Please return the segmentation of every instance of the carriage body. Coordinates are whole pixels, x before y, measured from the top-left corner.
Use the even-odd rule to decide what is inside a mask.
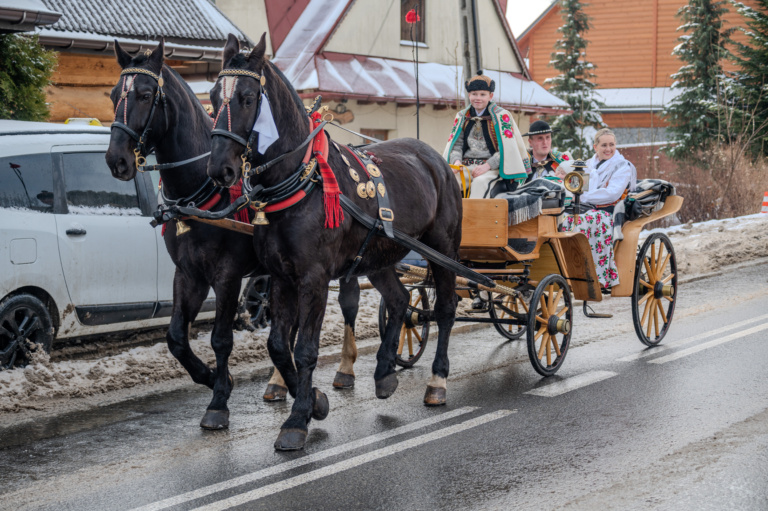
[[[462,298],[482,297],[483,308],[457,315],[456,321],[491,323],[502,336],[511,340],[526,336],[531,363],[540,374],[547,376],[555,373],[561,366],[570,343],[573,308],[572,300],[584,301],[584,313],[590,317],[611,317],[604,315],[587,313],[587,302],[601,302],[605,296],[600,287],[587,236],[580,232],[563,232],[558,229],[559,219],[566,214],[565,195],[543,200],[540,214],[519,223],[512,223],[506,199],[463,199],[462,239],[459,253],[462,264],[493,279],[497,287],[491,290],[457,278],[457,294]],[[671,322],[677,282],[676,264],[671,243],[664,235],[654,235],[639,249],[638,242],[641,230],[649,223],[680,211],[684,199],[671,194],[649,215],[622,224],[623,239],[613,247],[620,284],[610,290],[611,297],[631,297],[633,304],[633,319],[638,336],[646,345],[654,345],[661,341]],[[398,363],[406,367],[412,365],[423,350],[428,329],[424,327],[429,317],[429,276],[426,270],[414,270],[405,278],[418,279],[419,271],[424,279],[420,282],[408,281],[412,296],[412,313],[403,326],[398,354]],[[651,284],[659,282],[655,296]]]

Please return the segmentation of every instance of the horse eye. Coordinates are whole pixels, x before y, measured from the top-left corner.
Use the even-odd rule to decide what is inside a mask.
[[[145,93],[147,94],[142,95],[141,99],[143,100],[141,101],[149,101],[151,98],[151,94],[149,93]]]
[[[254,102],[254,98],[249,96],[245,98],[245,105],[246,107],[250,107],[252,106]]]

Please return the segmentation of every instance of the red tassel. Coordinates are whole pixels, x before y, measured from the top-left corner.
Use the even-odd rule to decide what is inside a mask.
[[[230,203],[234,203],[238,198],[242,196],[242,185],[243,184],[239,183],[229,188],[230,198]],[[239,222],[248,223],[249,221],[247,208],[244,208],[234,214],[234,220]]]

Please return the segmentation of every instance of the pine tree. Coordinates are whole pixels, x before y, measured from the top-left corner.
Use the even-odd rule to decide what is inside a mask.
[[[723,123],[723,108],[728,100],[723,94],[727,81],[722,68],[722,61],[730,55],[725,47],[734,29],[722,30],[726,0],[689,0],[688,5],[681,7],[677,14],[684,24],[676,30],[686,32],[677,39],[681,42],[672,52],[685,64],[672,77],[674,81],[671,88],[683,91],[665,108],[664,115],[670,124],[668,128],[674,145],[667,146],[666,152],[678,161],[695,160],[704,151],[729,138],[727,123]]]
[[[39,43],[37,36],[17,34],[0,35],[0,118],[33,121],[47,120],[49,114],[44,89],[49,83],[57,62],[56,53],[44,49]]]
[[[751,138],[750,148],[753,155],[761,154],[768,157],[768,0],[756,0],[755,9],[732,0],[739,13],[745,18],[747,29],[741,29],[748,37],[747,44],[734,42],[736,49],[733,58],[739,70],[734,74],[735,89],[734,96],[741,102],[738,131]]]
[[[583,37],[589,29],[589,18],[583,10],[585,5],[578,0],[560,0],[560,7],[563,24],[558,30],[561,35],[555,46],[555,51],[552,55],[550,63],[560,74],[556,77],[545,80],[545,84],[551,85],[549,92],[567,102],[573,113],[557,117],[550,124],[561,131],[553,134],[553,145],[562,150],[570,150],[577,158],[587,158],[591,153],[591,145],[585,135],[590,129],[604,126],[599,110],[603,105],[595,99],[594,91],[596,84],[591,81],[595,76],[594,72],[595,66],[586,60],[585,54],[588,41]]]

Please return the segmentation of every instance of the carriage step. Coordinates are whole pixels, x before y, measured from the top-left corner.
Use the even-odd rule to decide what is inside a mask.
[[[611,314],[597,313],[589,306],[587,301],[583,301],[583,313],[586,317],[591,318],[611,318],[614,316]]]

